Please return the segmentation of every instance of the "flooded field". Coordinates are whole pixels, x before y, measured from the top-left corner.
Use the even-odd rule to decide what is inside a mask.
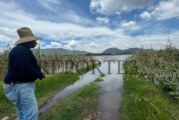
[[[120,56],[96,56],[95,58],[96,60],[101,62],[101,66],[81,76],[80,75],[80,79],[72,85],[71,85],[67,87],[62,91],[56,94],[43,105],[39,110],[40,114],[42,114],[49,108],[53,106],[53,104],[71,94],[79,89],[85,85],[86,85],[92,82],[98,78],[99,76],[100,78],[101,73],[105,75],[104,77],[104,81],[100,82],[99,84],[101,87],[101,93],[99,103],[99,116],[101,120],[110,120],[108,119],[118,120],[119,118],[119,105],[121,100],[122,90],[123,81],[122,77],[123,69],[122,65],[123,61],[127,59],[131,55],[124,55]]]

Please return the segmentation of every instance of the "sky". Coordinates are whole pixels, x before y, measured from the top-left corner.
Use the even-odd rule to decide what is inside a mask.
[[[115,47],[121,49],[136,48],[144,48],[163,49],[170,42],[174,47],[179,48],[179,6],[179,0],[0,0],[0,52],[7,48],[8,45],[14,48],[14,44],[19,38],[16,30],[22,27],[29,27],[37,37],[38,35],[44,38],[39,41],[39,45],[42,49],[45,48],[63,48],[71,50],[76,50],[87,51],[97,53],[104,51],[105,49]]]

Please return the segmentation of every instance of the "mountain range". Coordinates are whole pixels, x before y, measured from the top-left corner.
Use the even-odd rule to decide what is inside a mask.
[[[92,53],[85,51],[73,50],[69,50],[61,48],[58,48],[54,49],[40,49],[40,53],[43,54],[47,55],[54,54],[69,55],[106,55],[111,54],[109,55],[118,54],[132,54],[138,51],[139,50],[141,49],[139,48],[131,48],[123,50],[116,48],[109,48],[100,53]],[[36,52],[39,50],[35,49],[32,51]]]
[[[131,48],[123,50],[116,48],[109,48],[105,50],[101,53],[104,54],[132,54],[138,51],[139,50],[141,49],[139,48]]]

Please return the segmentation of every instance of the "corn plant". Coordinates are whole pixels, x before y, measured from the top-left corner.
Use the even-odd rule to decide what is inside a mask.
[[[136,70],[134,70],[136,75],[141,75],[146,77],[146,80],[150,80],[155,84],[161,87],[164,91],[168,93],[171,98],[179,98],[179,50],[175,48],[170,44],[171,45],[166,46],[166,49],[157,51],[151,49],[147,50],[142,50],[137,53],[129,59],[126,63],[127,65],[127,62],[134,66],[138,69]],[[135,61],[135,63],[133,62],[131,61]]]
[[[7,72],[8,58],[9,53],[11,49],[11,48],[8,43],[6,50],[5,48],[1,54],[0,52],[0,80],[1,82],[4,78]]]

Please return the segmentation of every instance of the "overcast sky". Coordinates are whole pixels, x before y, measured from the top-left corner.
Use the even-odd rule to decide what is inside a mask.
[[[124,49],[138,47],[152,48],[157,49],[164,48],[167,43],[168,39],[172,42],[175,47],[179,48],[179,4],[179,0],[0,0],[0,52],[9,44],[12,46],[19,38],[16,32],[18,28],[26,26],[26,27],[30,27],[35,35],[43,37],[44,39],[40,41],[41,48],[63,48],[73,50],[83,50],[93,52],[101,52],[106,49],[112,47],[116,47],[120,49]]]

